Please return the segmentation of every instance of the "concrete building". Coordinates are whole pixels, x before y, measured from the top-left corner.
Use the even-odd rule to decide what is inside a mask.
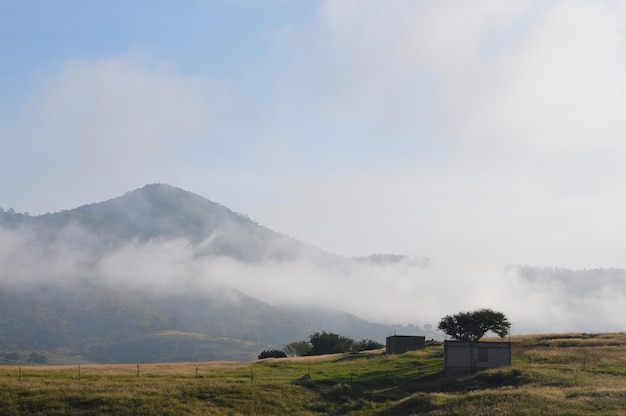
[[[444,341],[444,373],[448,376],[452,375],[473,373],[485,369],[509,366],[511,365],[511,342],[480,342]]]
[[[425,348],[425,336],[417,336],[397,335],[386,337],[386,354],[397,354],[406,352]]]

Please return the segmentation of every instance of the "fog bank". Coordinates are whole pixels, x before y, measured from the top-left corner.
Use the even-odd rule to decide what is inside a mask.
[[[37,285],[71,285],[85,279],[93,279],[101,283],[147,292],[185,294],[208,294],[220,287],[233,288],[275,306],[312,306],[332,308],[352,313],[372,322],[393,324],[436,325],[442,316],[464,310],[487,307],[504,312],[512,323],[512,334],[579,331],[586,332],[619,331],[623,329],[622,315],[626,310],[623,299],[626,294],[626,270],[590,270],[580,271],[483,264],[478,262],[456,262],[452,259],[433,259],[426,263],[423,258],[382,256],[378,260],[335,256],[310,256],[303,252],[288,259],[277,259],[269,256],[261,261],[243,261],[232,257],[211,254],[210,239],[195,245],[183,239],[157,239],[141,242],[135,239],[105,253],[93,242],[97,237],[81,229],[67,229],[52,242],[43,242],[27,229],[10,230],[0,228],[0,285],[28,289]]]

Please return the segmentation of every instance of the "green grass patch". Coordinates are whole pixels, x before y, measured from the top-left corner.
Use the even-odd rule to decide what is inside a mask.
[[[513,337],[513,366],[454,377],[443,377],[443,346],[438,344],[419,351],[396,355],[385,355],[381,351],[298,358],[268,359],[248,363],[218,362],[139,364],[139,377],[136,365],[82,365],[78,379],[78,366],[44,366],[0,367],[0,415],[147,415],[352,415],[369,416],[392,415],[616,415],[623,414],[626,401],[626,334],[555,334]]]

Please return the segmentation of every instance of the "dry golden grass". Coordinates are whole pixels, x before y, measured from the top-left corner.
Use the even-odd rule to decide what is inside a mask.
[[[65,366],[0,366],[0,377],[8,379],[21,377],[22,382],[31,379],[64,380],[78,379],[80,374],[81,379],[98,378],[104,379],[113,378],[120,379],[124,378],[131,379],[136,378],[139,370],[139,378],[154,377],[189,378],[204,377],[210,375],[219,375],[227,377],[233,375],[244,378],[249,376],[251,365],[246,363],[224,362],[203,362],[201,363],[174,363],[152,364],[140,364],[138,369],[136,364],[95,365]]]
[[[338,356],[337,355],[330,354],[326,355],[308,356],[302,357],[280,358],[271,358],[266,360],[284,361],[287,360],[294,363],[303,363],[322,362],[334,359]]]
[[[22,366],[20,381],[17,366],[0,366],[0,415],[132,414],[245,415],[299,414],[304,415],[327,414],[364,416],[397,415],[538,415],[625,415],[626,403],[626,334],[579,334],[572,333],[513,337],[513,367],[489,370],[472,375],[446,378],[438,374],[442,363],[442,346],[430,347],[420,351],[397,355],[382,355],[382,351],[354,354],[260,360],[252,363],[208,362],[139,364],[139,378],[136,364],[104,365],[80,365],[81,381],[78,380],[78,366]],[[312,380],[300,380],[304,374],[310,374]]]

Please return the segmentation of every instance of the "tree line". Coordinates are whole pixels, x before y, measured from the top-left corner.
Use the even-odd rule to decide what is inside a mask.
[[[488,332],[492,332],[502,338],[509,334],[511,324],[503,313],[484,308],[468,312],[461,312],[454,315],[443,316],[437,328],[455,340],[467,342],[477,342]],[[365,339],[357,341],[343,335],[323,331],[311,334],[308,341],[304,340],[290,343],[284,346],[283,350],[264,350],[258,357],[259,359],[268,358],[278,358],[356,352],[384,348],[383,344],[370,339]]]
[[[283,350],[264,350],[258,357],[259,359],[268,358],[279,358],[305,356],[311,356],[327,354],[333,354],[364,351],[383,348],[384,345],[376,341],[369,339],[364,339],[357,341],[349,337],[339,334],[323,331],[314,333],[309,336],[309,340],[303,340],[292,342],[284,346]]]

